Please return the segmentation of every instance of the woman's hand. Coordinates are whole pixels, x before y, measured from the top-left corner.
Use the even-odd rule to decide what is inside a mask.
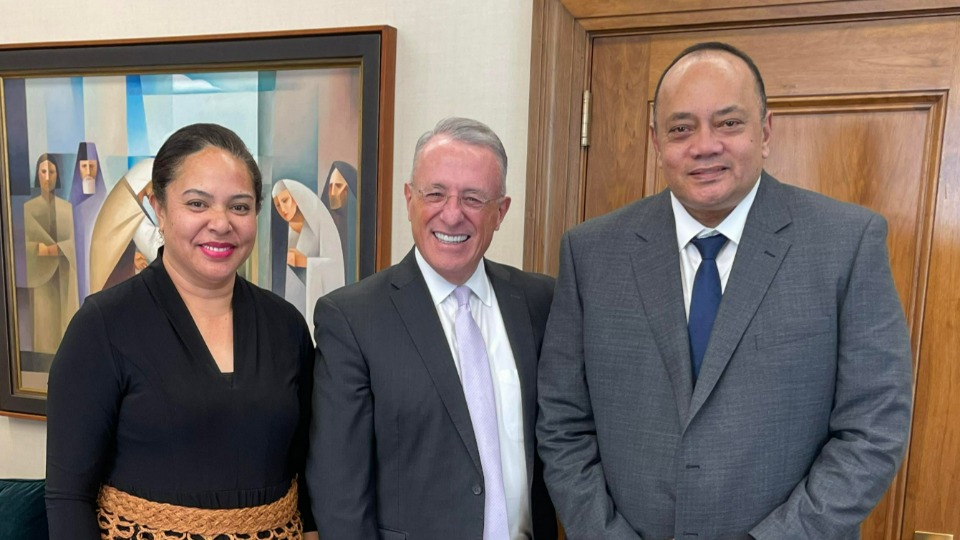
[[[287,264],[290,266],[305,268],[306,266],[306,257],[303,253],[298,250],[294,248],[289,248],[287,255]]]
[[[38,243],[38,256],[59,256],[59,248],[57,244],[53,244],[47,245],[43,243]]]

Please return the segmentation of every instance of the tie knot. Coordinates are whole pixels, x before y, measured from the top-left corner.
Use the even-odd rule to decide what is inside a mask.
[[[717,234],[713,236],[702,238],[693,238],[691,241],[696,247],[704,260],[711,260],[716,259],[717,255],[727,241],[727,238],[721,234]]]
[[[468,305],[471,293],[472,292],[470,288],[464,285],[460,285],[453,292],[454,297],[456,298],[459,307],[469,306]]]

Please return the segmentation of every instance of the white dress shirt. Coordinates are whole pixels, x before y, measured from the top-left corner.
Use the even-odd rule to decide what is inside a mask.
[[[694,238],[708,237],[720,233],[727,237],[728,241],[718,254],[716,260],[721,282],[721,290],[725,291],[728,279],[742,235],[746,220],[756,195],[760,182],[759,178],[753,188],[723,221],[715,228],[707,228],[689,214],[672,192],[670,195],[676,228],[678,247],[680,254],[680,265],[685,308],[688,321],[694,279],[702,259],[699,251],[691,241]]]
[[[510,535],[512,540],[525,540],[532,537],[532,522],[530,512],[530,496],[527,479],[522,410],[521,390],[518,372],[496,296],[485,270],[482,258],[477,269],[464,285],[471,289],[470,308],[486,344],[496,402],[501,461]],[[456,287],[438,274],[423,258],[419,251],[415,249],[415,257],[426,282],[449,345],[458,374],[462,376],[456,340],[455,323],[458,304],[452,293]]]

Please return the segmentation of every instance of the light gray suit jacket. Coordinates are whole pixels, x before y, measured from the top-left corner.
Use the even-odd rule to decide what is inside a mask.
[[[334,291],[318,301],[314,315],[318,353],[307,477],[313,512],[321,538],[341,540],[389,540],[482,539],[484,509],[483,478],[479,453],[463,390],[441,323],[412,249],[402,262],[354,284]],[[537,363],[553,289],[554,279],[485,260],[485,267],[498,302],[519,375],[528,485],[534,538],[556,540],[556,517],[544,487],[535,441]]]
[[[741,239],[697,384],[693,386],[675,223],[667,191],[576,227],[565,235],[561,249],[560,271],[539,367],[540,414],[537,429],[548,488],[569,538],[656,539],[803,539],[859,538],[858,526],[885,491],[902,459],[911,417],[911,350],[903,313],[892,279],[886,245],[886,221],[872,212],[781,183],[764,174]]]

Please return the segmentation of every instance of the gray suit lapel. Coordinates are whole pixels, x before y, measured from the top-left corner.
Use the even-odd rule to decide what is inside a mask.
[[[522,288],[511,282],[509,272],[499,265],[485,260],[485,266],[495,292],[508,338],[515,361],[521,388],[522,412],[523,421],[526,464],[528,479],[532,479],[534,462],[534,429],[536,418],[537,350],[526,296]]]
[[[482,472],[478,449],[462,387],[445,335],[430,294],[412,251],[397,266],[392,282],[396,289],[391,294],[391,299],[410,335],[450,417],[475,465],[478,472]]]
[[[764,173],[756,198],[748,216],[735,259],[723,296],[690,406],[689,421],[703,405],[713,390],[745,333],[791,245],[789,241],[776,234],[791,222],[789,209],[780,197],[780,185],[775,179]]]
[[[633,251],[631,256],[635,277],[643,306],[674,391],[679,417],[683,423],[687,418],[692,392],[689,343],[680,272],[679,253],[677,244],[675,224],[668,191],[657,194],[652,208],[634,228],[638,237],[639,244]]]

